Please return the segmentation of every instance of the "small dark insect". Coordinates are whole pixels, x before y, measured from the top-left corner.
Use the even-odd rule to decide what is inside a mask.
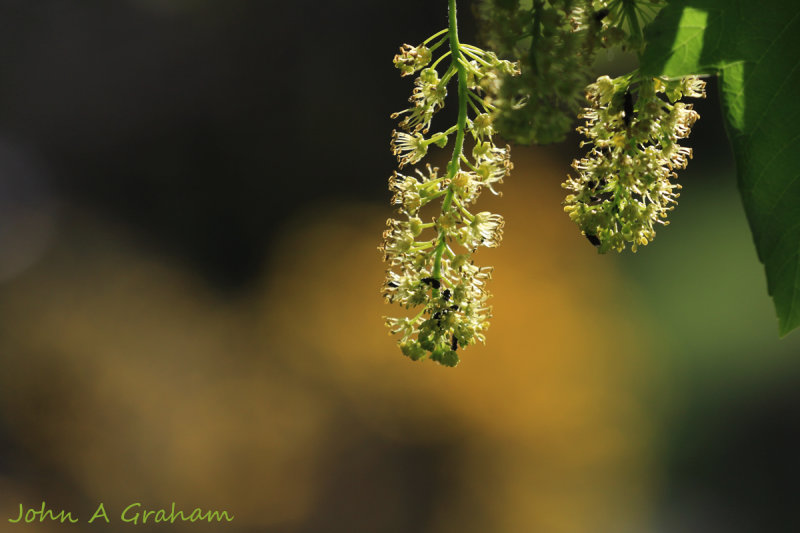
[[[586,237],[592,245],[596,246],[596,247],[600,246],[601,242],[597,236],[595,235],[589,234],[585,234]]]
[[[626,127],[630,127],[633,117],[633,97],[630,92],[631,91],[626,90],[624,94],[624,120]]]
[[[596,191],[597,189],[601,189],[606,186],[607,182],[605,178],[601,178],[599,181],[592,179],[587,182],[587,188],[593,190],[591,191]]]
[[[456,351],[458,347],[458,342],[456,337],[454,333],[452,336],[451,346],[451,350]]]
[[[442,293],[442,297],[445,301],[449,301],[449,300],[451,296],[451,292],[449,289],[445,289]]]
[[[440,281],[438,279],[431,277],[427,277],[420,280],[423,283],[430,285],[433,289],[439,289],[441,285]]]
[[[458,311],[459,309],[460,308],[456,305],[451,305],[449,309],[453,311]]]
[[[610,11],[609,9],[599,9],[594,15],[594,21],[599,22],[604,18],[609,15]]]
[[[450,311],[450,309],[446,308],[438,310],[432,315],[432,319],[438,320],[445,317]]]

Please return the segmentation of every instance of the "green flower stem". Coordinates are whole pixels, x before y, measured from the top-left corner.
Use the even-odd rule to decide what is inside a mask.
[[[447,72],[438,85],[441,87],[445,86],[449,81],[452,77],[454,75],[457,73],[457,69],[456,69],[451,65]]]
[[[448,192],[446,190],[444,191],[440,191],[432,194],[422,199],[422,201],[426,204],[431,201],[444,195]]]
[[[429,145],[440,141],[444,137],[446,137],[457,131],[457,124],[445,131],[438,133],[432,136],[428,139],[423,142],[424,145]]]
[[[450,49],[453,63],[457,69],[458,79],[458,95],[459,105],[456,136],[452,158],[448,165],[447,179],[452,180],[460,168],[459,160],[462,154],[466,129],[467,113],[467,101],[468,95],[466,70],[461,61],[461,52],[458,37],[456,0],[449,0],[449,27]],[[439,228],[438,241],[434,253],[434,265],[432,275],[434,279],[440,280],[442,256],[446,246],[445,228]],[[449,213],[453,199],[454,191],[451,181],[442,206],[442,215]]]
[[[486,51],[483,50],[475,46],[467,44],[461,44],[461,48],[467,50],[474,52],[482,56],[486,54]]]
[[[424,306],[417,315],[412,319],[411,320],[412,323],[416,323],[419,321],[426,310],[426,309]]]
[[[462,213],[470,222],[471,223],[473,222],[475,217],[466,209],[466,207],[457,200],[455,202],[457,206]]]
[[[470,50],[464,47],[463,51],[465,54],[487,67],[491,67],[491,65],[480,56],[479,55],[474,53]]]
[[[448,51],[438,58],[438,59],[429,67],[435,69],[441,61],[450,55],[451,55],[451,51]]]
[[[468,96],[473,99],[477,103],[483,107],[485,111],[489,112],[497,108],[493,104],[487,103],[477,95],[470,91]]]
[[[475,113],[477,115],[481,114],[481,112],[471,99],[468,99],[468,103]]]
[[[467,157],[462,154],[461,159],[462,162],[474,172],[478,172],[478,168],[469,161]]]
[[[423,43],[425,45],[429,42],[446,33],[449,31],[449,27],[444,29],[432,35],[426,39]]]
[[[433,52],[446,42],[447,42],[447,38],[445,35],[445,37],[438,41],[433,45],[428,50],[432,53]]]

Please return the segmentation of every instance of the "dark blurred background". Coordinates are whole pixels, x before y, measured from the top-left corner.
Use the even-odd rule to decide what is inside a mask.
[[[20,505],[71,509],[85,520],[102,500],[113,515],[134,500],[149,508],[226,508],[237,516],[229,531],[302,532],[726,532],[798,531],[800,336],[781,339],[736,189],[735,174],[712,80],[691,139],[696,158],[681,176],[681,203],[654,243],[635,255],[599,256],[561,211],[562,182],[580,139],[544,148],[513,147],[516,171],[504,186],[505,195],[480,204],[507,217],[505,245],[478,255],[481,263],[495,265],[495,316],[486,347],[469,348],[457,370],[407,361],[384,331],[381,315],[400,312],[381,303],[378,290],[384,271],[376,248],[389,210],[386,179],[396,165],[388,149],[392,112],[404,108],[412,83],[399,77],[390,60],[401,43],[417,43],[446,25],[445,2],[303,2],[180,0],[0,0],[0,515],[14,518]],[[618,54],[600,58],[598,72],[625,72],[631,59]],[[462,41],[477,39],[469,2],[460,2]],[[59,532],[65,525],[36,524],[0,528]]]

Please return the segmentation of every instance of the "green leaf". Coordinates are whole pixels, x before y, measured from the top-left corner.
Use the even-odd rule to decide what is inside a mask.
[[[670,2],[645,31],[647,46],[641,59],[641,70],[645,75],[675,77],[702,73],[719,75],[723,110],[736,162],[739,188],[759,257],[765,268],[769,292],[777,309],[780,333],[784,335],[800,325],[800,145],[800,28],[800,3],[796,0],[768,0],[761,2],[738,0],[690,0]]]

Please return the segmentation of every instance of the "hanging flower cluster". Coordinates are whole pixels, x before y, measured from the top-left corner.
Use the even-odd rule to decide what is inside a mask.
[[[582,106],[585,87],[591,80],[592,65],[598,50],[619,46],[627,50],[640,51],[643,45],[642,29],[666,3],[661,0],[480,0],[476,7],[484,39],[503,56],[520,58],[521,75],[517,77],[504,76],[500,79],[495,104],[498,129],[505,138],[521,144],[547,144],[564,140]]]
[[[496,188],[510,172],[509,148],[496,146],[492,140],[494,129],[491,105],[485,97],[500,76],[518,73],[517,65],[497,58],[496,54],[458,42],[455,21],[455,2],[450,0],[450,28],[434,35],[419,46],[403,45],[393,61],[403,76],[418,74],[408,108],[391,116],[399,121],[399,130],[392,132],[391,149],[401,168],[422,162],[432,144],[442,148],[455,136],[452,158],[444,174],[429,165],[405,174],[395,171],[388,181],[393,203],[404,218],[388,220],[380,250],[389,266],[382,291],[386,300],[413,311],[415,316],[385,319],[391,333],[400,335],[399,343],[402,353],[414,360],[429,358],[447,366],[455,366],[459,360],[457,350],[479,341],[484,342],[491,312],[486,284],[491,275],[491,268],[474,266],[471,255],[479,246],[496,247],[501,242],[504,222],[500,215],[487,212],[473,213],[470,209],[484,188],[498,195]],[[457,124],[445,130],[429,134],[433,117],[444,106],[448,82],[455,77],[458,82],[459,111]],[[423,211],[433,200],[441,200],[441,210],[428,222],[424,221]],[[467,131],[474,140],[469,157],[463,147]],[[434,60],[436,49],[449,40],[449,49]],[[449,56],[449,65],[440,76],[438,65]]]
[[[482,22],[483,38],[503,56],[521,58],[521,76],[501,78],[495,103],[498,128],[504,137],[521,144],[547,144],[564,140],[582,103],[584,87],[591,81],[590,68],[598,49],[620,41],[623,36],[615,27],[608,25],[609,10],[603,7],[604,2],[593,2],[589,0],[537,0],[526,6],[518,1],[500,0],[482,0],[477,6],[477,13]]]
[[[577,128],[588,140],[580,144],[592,146],[584,158],[574,161],[572,166],[578,173],[577,177],[570,176],[562,186],[570,192],[564,203],[564,209],[601,253],[611,250],[622,251],[629,242],[633,251],[655,238],[654,224],[667,224],[666,217],[676,200],[680,186],[672,181],[677,177],[675,170],[685,168],[692,155],[691,149],[678,145],[677,140],[688,137],[692,126],[699,117],[690,104],[679,102],[682,97],[705,97],[705,83],[694,76],[670,81],[657,78],[631,82],[630,76],[613,79],[603,76],[587,87],[586,96],[590,105],[580,117],[585,119],[585,126]]]

